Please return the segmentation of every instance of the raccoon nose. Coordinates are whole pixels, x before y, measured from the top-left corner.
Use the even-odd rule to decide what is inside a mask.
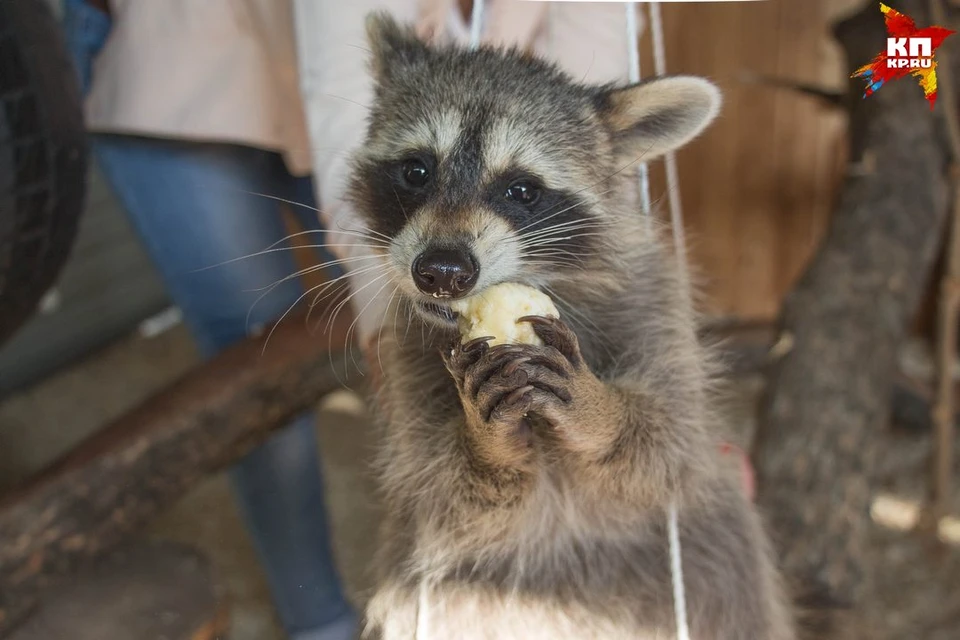
[[[479,269],[474,258],[465,251],[453,249],[433,249],[423,252],[412,264],[412,275],[417,288],[424,293],[439,298],[458,298],[469,292],[478,280]]]

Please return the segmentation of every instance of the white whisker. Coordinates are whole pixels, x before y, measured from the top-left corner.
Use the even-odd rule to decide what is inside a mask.
[[[346,273],[330,281],[324,286],[332,285],[349,277],[350,276],[357,276],[380,270],[386,270],[390,268],[390,266],[386,264],[377,264],[363,267],[359,269]],[[325,298],[321,296],[324,291],[320,291],[310,304],[311,308],[316,306]]]
[[[354,365],[362,376],[362,370],[357,363],[353,355],[353,346],[350,338],[355,327],[363,314],[378,297],[385,288],[395,282],[395,278],[392,278],[384,283],[357,314],[349,326],[346,335],[346,342]],[[363,345],[360,346],[362,351]],[[381,327],[382,329],[382,320]]]
[[[388,313],[390,306],[394,304],[395,299],[400,289],[400,284],[398,283],[394,288],[384,310],[384,315],[380,323],[377,336],[377,359],[381,374],[384,372],[381,354],[382,333],[384,326],[386,323],[386,314]],[[396,332],[396,314],[395,312],[394,329]]]
[[[394,275],[388,271],[378,276],[366,284],[352,292],[343,300],[337,304],[329,318],[325,330],[328,335],[330,340],[332,340],[332,334],[330,330],[335,323],[337,317],[343,308],[356,296],[362,291],[385,277],[391,277]],[[350,351],[351,358],[356,368],[362,375],[362,371],[353,356],[353,346],[350,342],[350,338],[352,329],[359,317],[376,298],[385,286],[389,285],[393,280],[390,280],[371,298],[354,320],[349,327],[345,336],[345,348]],[[349,371],[345,370],[345,375],[349,375]]]
[[[303,203],[268,194],[250,191],[243,191],[247,194],[265,198],[284,203],[314,211],[319,214],[323,213],[320,209]]]
[[[581,202],[575,202],[574,204],[555,212],[545,217],[539,217],[517,230],[518,234],[533,226],[543,223],[558,215],[580,206]],[[555,207],[559,207],[568,202],[581,192],[590,187],[586,187],[575,192],[558,203]],[[598,196],[606,195],[612,191],[612,189],[599,193]],[[542,216],[545,214],[550,213],[551,209],[548,209],[540,214]]]
[[[320,266],[308,268],[300,271],[292,276],[288,276],[275,283],[266,289],[251,305],[246,315],[245,326],[249,328],[250,317],[258,303],[266,296],[270,294],[278,286],[292,277],[309,274],[318,270]],[[374,267],[378,267],[382,265],[373,265],[373,267],[364,267],[358,270],[344,274],[335,278],[329,282],[336,282],[346,277],[351,273],[363,272]],[[326,283],[321,283],[309,289],[293,304],[295,305],[308,293],[328,284]]]
[[[387,241],[388,243],[392,241],[391,237],[387,235],[377,231],[369,228],[359,229],[348,229],[341,226],[339,220],[336,221],[338,230],[347,233],[351,232],[354,233],[359,233],[372,234],[373,236],[377,236]]]
[[[394,275],[389,271],[377,276],[359,288],[354,290],[343,300],[337,305],[327,323],[325,328],[325,332],[330,330],[338,314],[349,301],[361,292],[380,280],[385,277]]]
[[[310,266],[284,277],[269,285],[257,288],[243,290],[247,292],[255,292],[267,290],[271,290],[277,286],[285,282],[298,277],[310,274],[330,266],[335,266],[352,262],[364,260],[377,259],[382,257],[378,255],[372,255],[370,256],[356,256],[324,262]]]

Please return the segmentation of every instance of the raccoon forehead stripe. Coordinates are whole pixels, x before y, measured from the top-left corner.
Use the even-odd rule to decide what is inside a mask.
[[[441,157],[450,152],[456,144],[462,128],[462,117],[457,111],[448,110],[425,115],[412,124],[404,124],[382,132],[373,143],[370,153],[377,156],[391,156],[412,149],[421,149],[428,150]]]
[[[544,141],[543,136],[531,131],[527,131],[505,120],[500,120],[491,124],[485,133],[483,145],[484,151],[484,180],[490,180],[510,169],[521,167],[538,175],[549,188],[569,187],[573,183],[577,183],[580,176],[572,175],[568,168],[556,160],[543,149]]]

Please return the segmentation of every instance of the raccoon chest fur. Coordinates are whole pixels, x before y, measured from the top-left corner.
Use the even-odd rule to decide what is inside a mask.
[[[510,598],[495,597],[479,592],[421,591],[411,592],[381,592],[371,606],[371,610],[383,609],[385,616],[381,623],[382,640],[554,640],[568,638],[583,640],[672,640],[675,636],[672,631],[639,629],[610,619],[599,618],[580,607],[552,605],[549,601],[528,599],[518,595]]]

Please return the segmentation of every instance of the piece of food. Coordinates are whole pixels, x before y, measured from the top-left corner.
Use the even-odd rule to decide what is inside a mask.
[[[543,344],[529,323],[518,323],[517,319],[526,316],[534,315],[559,318],[559,313],[549,296],[531,287],[515,283],[502,283],[488,288],[481,293],[462,300],[454,301],[450,306],[459,313],[458,324],[464,342],[480,337],[494,336],[489,345],[506,344],[527,344],[539,346]]]

